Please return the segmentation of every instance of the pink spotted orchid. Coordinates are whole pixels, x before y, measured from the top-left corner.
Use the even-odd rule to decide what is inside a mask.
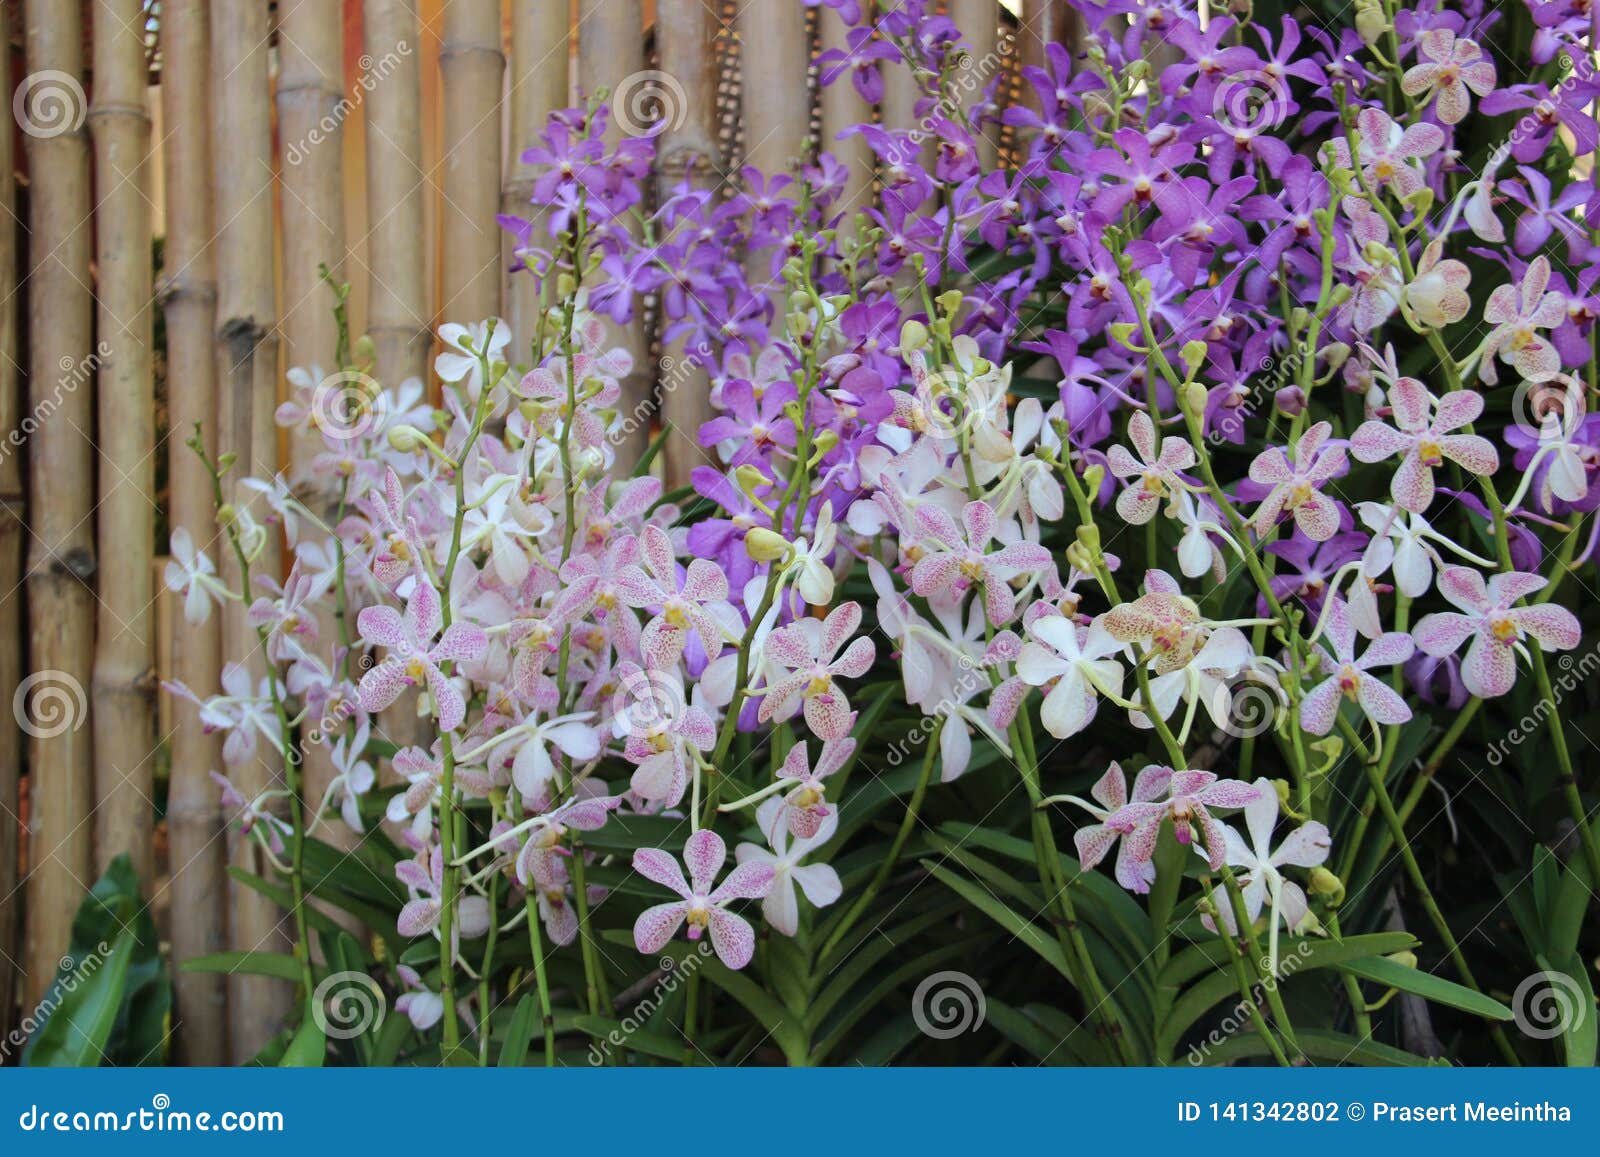
[[[1438,578],[1438,590],[1459,612],[1434,612],[1417,623],[1413,634],[1419,649],[1434,657],[1454,654],[1467,639],[1473,640],[1462,666],[1462,679],[1470,693],[1487,699],[1508,693],[1515,681],[1515,652],[1527,636],[1550,650],[1570,650],[1582,640],[1578,620],[1568,609],[1553,604],[1515,605],[1521,600],[1547,586],[1547,580],[1538,575],[1521,572],[1499,573],[1486,580],[1477,571],[1464,567],[1446,567]]]
[[[677,894],[682,899],[656,905],[642,912],[634,925],[634,942],[640,953],[657,954],[687,921],[689,940],[696,941],[709,929],[711,942],[720,960],[731,969],[740,970],[750,962],[755,950],[755,934],[748,921],[726,909],[731,900],[764,898],[773,886],[775,872],[772,863],[753,860],[737,865],[720,885],[712,887],[726,859],[726,844],[715,832],[704,830],[692,834],[684,845],[684,864],[689,868],[689,883],[675,858],[660,849],[644,848],[633,853],[633,871]]]

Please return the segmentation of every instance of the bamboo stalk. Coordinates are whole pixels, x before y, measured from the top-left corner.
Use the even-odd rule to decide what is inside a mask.
[[[657,143],[658,204],[664,202],[673,188],[688,178],[696,189],[713,189],[720,181],[722,164],[715,135],[717,65],[714,52],[715,22],[702,0],[658,0],[656,28],[661,72],[676,79],[682,93],[681,108],[665,104],[661,110],[665,126]],[[677,431],[663,448],[665,486],[670,490],[689,483],[691,469],[708,461],[696,438],[701,425],[712,417],[708,372],[690,362],[683,339],[663,347],[657,374],[662,419]]]
[[[281,0],[278,9],[279,59],[276,95],[280,141],[281,225],[283,296],[282,330],[288,365],[313,369],[317,377],[336,370],[337,329],[333,313],[333,295],[321,277],[320,267],[327,264],[336,279],[343,279],[345,236],[341,152],[343,141],[342,26],[318,0]],[[324,448],[320,437],[308,431],[292,440],[290,475],[303,501],[330,529],[338,519],[338,493],[310,475],[309,462]],[[303,794],[315,806],[337,774],[331,759],[331,741],[303,744]],[[328,660],[339,641],[335,616],[325,607],[316,616],[323,659]],[[343,847],[352,843],[351,834],[341,826],[324,833],[327,841]]]
[[[1062,43],[1075,53],[1082,40],[1082,20],[1068,0],[1024,0],[1018,31],[1019,56],[1021,66],[1045,67],[1047,46],[1052,43]],[[1025,99],[1036,105],[1038,97],[1031,87],[1024,85]]]
[[[152,246],[149,191],[150,118],[141,0],[93,0],[94,103],[90,113],[98,202],[95,212],[99,351],[103,352],[97,391],[101,464],[99,472],[98,555],[116,566],[101,576],[93,684],[95,777],[95,871],[102,874],[117,855],[127,852],[148,894],[153,878],[154,647],[153,634],[154,394],[152,372]]]
[[[751,0],[739,9],[742,116],[745,136],[744,161],[768,174],[792,172],[801,158],[809,126],[805,7],[785,0]]]
[[[237,454],[237,464],[224,482],[229,501],[244,501],[236,482],[246,475],[271,478],[276,471],[277,332],[275,328],[271,110],[268,68],[268,8],[252,0],[214,0],[211,6],[211,92],[217,261],[216,343],[220,450]],[[285,982],[254,976],[230,977],[231,1046],[236,1063],[249,1060],[278,1031],[291,999]],[[243,951],[277,951],[286,946],[285,919],[275,906],[250,889],[230,884],[231,945]],[[224,652],[227,659],[247,665],[253,680],[265,677],[267,666],[241,605],[229,605],[224,621]],[[260,743],[250,764],[229,769],[236,784],[248,797],[275,783],[282,775],[281,758]],[[234,836],[229,859],[242,868],[263,877],[272,874],[252,839]],[[281,543],[270,534],[268,549],[252,569],[255,575],[277,577],[281,574]],[[223,576],[237,584],[237,566],[226,549],[221,551]]]
[[[971,66],[958,71],[955,78],[963,106],[968,112],[980,102],[991,79],[1004,72],[1004,64],[999,54],[999,29],[1000,9],[995,0],[950,0],[950,16],[962,33],[971,53]],[[992,170],[997,161],[999,144],[999,125],[991,125],[983,129],[975,128],[980,164],[985,171]]]
[[[31,687],[22,724],[31,737],[29,765],[31,798],[27,911],[26,988],[30,1002],[43,996],[69,943],[71,918],[92,881],[92,729],[85,726],[93,657],[95,555],[91,517],[93,493],[92,332],[89,144],[84,119],[82,12],[73,0],[27,0],[25,7],[26,60],[30,77],[40,78],[24,116],[31,183],[29,222],[30,396],[37,427],[29,446],[33,503],[28,581]]]
[[[501,167],[501,127],[500,104],[505,66],[499,0],[454,0],[445,7],[440,62],[442,76],[445,153],[443,160],[441,247],[442,286],[440,315],[444,320],[475,321],[501,314],[500,235],[496,225]]]
[[[644,21],[641,0],[579,0],[578,63],[579,87],[585,100],[591,100],[606,90],[613,109],[608,136],[613,143],[621,137],[654,130],[644,119],[675,100],[671,81],[644,70]],[[624,437],[617,447],[618,462],[631,465],[643,454],[649,443],[649,418],[654,406],[654,384],[642,311],[636,310],[632,323],[623,327],[604,321],[608,344],[629,350],[633,363],[632,371],[622,379],[619,406],[626,420]],[[602,279],[591,275],[587,280],[591,287]]]
[[[283,313],[281,328],[289,365],[333,371],[336,336],[332,295],[320,277],[319,267],[325,263],[338,279],[343,275],[345,240],[341,150],[343,143],[344,98],[341,21],[330,18],[327,4],[318,0],[281,0],[278,6],[279,56],[276,96],[280,146]],[[320,438],[311,434],[298,438],[290,448],[296,482],[303,480],[305,463],[324,448]]]
[[[14,714],[9,720],[0,715],[0,1029],[10,1031],[19,978],[17,929],[21,903],[19,884],[20,822],[19,772],[24,753],[23,735]],[[25,514],[21,460],[23,449],[8,441],[0,444],[0,701],[11,702],[25,666],[25,650],[21,633]],[[0,132],[0,291],[6,303],[0,310],[0,431],[16,431],[18,419],[16,361],[18,339],[14,295],[18,286],[14,197],[14,133]],[[10,16],[7,6],[0,5],[0,92],[11,92]]]
[[[365,0],[363,11],[364,55],[385,70],[383,80],[372,85],[366,99],[369,302],[368,332],[376,346],[378,380],[392,387],[408,378],[425,376],[429,334],[425,272],[423,201],[425,178],[421,165],[419,30],[416,0]]]
[[[377,380],[391,388],[411,378],[426,380],[430,337],[425,270],[424,172],[422,168],[419,22],[416,0],[363,0],[363,54],[381,80],[371,85],[366,101],[368,304],[368,332],[375,346]],[[416,714],[416,694],[410,691],[379,717],[379,736],[402,746],[425,741],[426,728]]]
[[[522,152],[535,145],[550,113],[569,105],[570,26],[567,4],[512,4],[512,34],[511,73],[508,99],[510,107],[510,150],[501,197],[502,213],[534,220],[534,246],[549,246],[544,221],[529,204],[534,174],[520,159]],[[539,306],[535,281],[526,271],[507,272],[504,297],[517,358],[526,361],[537,323]],[[515,262],[515,242],[508,233],[502,237],[503,267],[508,271]]]
[[[864,136],[856,134],[841,139],[840,134],[853,125],[872,122],[873,108],[859,94],[848,76],[842,76],[821,91],[821,149],[834,155],[847,170],[847,183],[833,212],[845,215],[839,226],[841,240],[846,242],[855,236],[855,214],[870,208],[874,158]],[[846,49],[848,28],[836,11],[819,7],[820,37],[824,50]]]
[[[217,299],[211,238],[212,198],[208,108],[209,17],[207,0],[165,0],[161,25],[164,184],[167,192],[164,268],[159,293],[163,304],[167,346],[169,524],[188,529],[197,547],[218,559],[220,539],[213,516],[209,480],[200,461],[183,442],[199,424],[209,453],[217,452],[214,335]],[[221,767],[220,737],[206,734],[192,703],[174,699],[167,820],[169,838],[172,954],[176,962],[221,951],[226,945],[226,846],[220,801],[208,773]],[[177,1045],[180,1058],[193,1065],[221,1065],[228,1059],[226,983],[222,975],[175,970]],[[171,638],[171,676],[203,695],[220,684],[220,624],[217,615],[197,627],[174,614]]]

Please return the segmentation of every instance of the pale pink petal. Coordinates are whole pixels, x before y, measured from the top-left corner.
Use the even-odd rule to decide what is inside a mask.
[[[642,953],[652,954],[658,952],[671,940],[683,923],[687,914],[688,906],[683,900],[654,906],[641,913],[635,923],[633,932],[636,948]]]

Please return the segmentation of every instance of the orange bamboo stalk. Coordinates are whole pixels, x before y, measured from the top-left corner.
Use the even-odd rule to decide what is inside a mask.
[[[13,963],[18,960],[17,926],[21,903],[19,884],[20,822],[19,771],[24,753],[23,734],[14,716],[9,720],[0,715],[0,1029],[10,1030],[19,972]],[[0,701],[11,702],[24,669],[25,651],[21,630],[25,518],[21,457],[24,451],[8,439],[0,445]],[[9,432],[18,429],[16,312],[17,262],[14,226],[0,227],[0,292],[7,302],[0,310],[0,429]],[[0,132],[0,221],[14,223],[14,133]],[[0,10],[0,92],[11,92],[10,17],[5,5]]]
[[[87,694],[93,659],[95,554],[91,517],[93,494],[92,329],[89,141],[85,123],[82,11],[72,0],[27,0],[24,11],[27,69],[37,86],[29,89],[23,120],[30,168],[29,388],[37,428],[29,444],[33,504],[28,582],[32,680],[22,723],[31,736],[29,764],[31,793],[26,967],[28,1000],[43,996],[69,943],[71,917],[93,881],[92,820],[93,770]]]
[[[225,494],[238,503],[245,499],[236,482],[244,476],[273,477],[277,464],[276,409],[278,337],[275,322],[271,111],[268,65],[268,8],[254,0],[214,0],[211,6],[212,121],[217,267],[216,353],[218,361],[220,450],[237,454],[237,464],[225,482]],[[286,983],[261,977],[230,977],[231,1048],[236,1062],[248,1061],[278,1030],[291,1000]],[[280,951],[287,943],[284,917],[270,901],[235,883],[230,886],[231,943],[238,950]],[[229,660],[245,663],[254,680],[266,676],[267,665],[241,605],[230,605],[225,615],[224,652]],[[262,743],[250,765],[230,769],[234,781],[248,797],[276,782],[282,773],[281,760]],[[237,865],[260,876],[272,874],[252,839],[234,836],[229,857]],[[252,567],[253,575],[279,577],[282,545],[270,534],[268,548]],[[221,547],[223,577],[238,581],[230,550]]]
[[[591,100],[606,90],[612,109],[610,139],[651,129],[643,119],[654,112],[652,96],[671,87],[665,79],[644,70],[644,24],[641,0],[579,0],[579,86],[585,100]],[[628,469],[649,445],[648,419],[653,407],[654,384],[642,314],[637,313],[628,327],[605,323],[609,343],[628,350],[633,358],[633,371],[622,380],[619,406],[627,421],[625,438],[617,447],[618,460]],[[592,276],[588,279],[591,286],[599,280]]]
[[[158,291],[163,305],[167,339],[169,523],[189,530],[195,545],[216,560],[225,552],[214,521],[209,479],[199,460],[183,442],[199,423],[210,454],[217,450],[215,335],[216,288],[211,240],[212,202],[208,107],[209,14],[207,0],[165,0],[161,25],[164,182],[167,194],[163,276]],[[169,836],[172,952],[175,962],[220,951],[226,946],[226,846],[219,798],[208,771],[221,768],[220,738],[204,732],[193,704],[174,699],[167,823]],[[226,987],[223,976],[174,970],[178,1054],[186,1064],[216,1066],[228,1061]],[[196,627],[174,614],[171,635],[171,676],[203,696],[220,685],[220,624],[217,615]]]
[[[444,146],[442,192],[442,298],[439,316],[446,320],[466,322],[501,315],[501,239],[495,216],[498,207],[501,166],[501,127],[500,104],[505,65],[499,0],[454,0],[445,7],[440,62],[442,76]]]
[[[98,557],[115,563],[100,581],[97,644],[93,678],[96,800],[95,861],[97,876],[120,854],[128,853],[148,894],[153,882],[154,643],[153,636],[154,393],[152,371],[152,247],[149,189],[150,118],[141,0],[93,0],[94,101],[90,114],[99,202],[95,210],[99,350],[103,352],[98,393],[101,462],[98,515]]]
[[[512,47],[508,101],[510,108],[510,156],[501,197],[502,213],[527,218],[534,213],[529,201],[533,183],[532,172],[520,161],[521,152],[535,145],[550,113],[569,105],[570,18],[566,4],[512,4]],[[515,359],[526,361],[537,323],[539,306],[532,277],[526,272],[506,273],[504,300],[514,336]],[[514,241],[507,235],[502,237],[503,267],[508,270],[514,262]],[[535,220],[535,246],[548,246],[543,220]]]
[[[714,52],[715,22],[702,0],[658,0],[656,29],[661,72],[675,80],[679,90],[663,89],[662,115],[665,126],[657,143],[658,201],[664,201],[671,190],[689,176],[697,188],[712,188],[720,181],[721,164],[714,124],[717,66]],[[677,433],[663,447],[665,485],[670,489],[689,484],[691,469],[708,461],[696,438],[700,426],[711,417],[709,374],[691,365],[681,340],[663,348],[657,374],[663,423],[670,423]]]

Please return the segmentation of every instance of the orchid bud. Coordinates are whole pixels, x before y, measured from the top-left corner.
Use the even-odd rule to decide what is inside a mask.
[[[738,467],[734,472],[735,480],[741,491],[753,499],[757,490],[769,487],[772,481],[755,465],[747,463]]]
[[[916,319],[908,319],[902,325],[899,341],[899,348],[903,352],[921,349],[927,345],[929,334],[926,326]]]
[[[1337,908],[1343,903],[1345,896],[1345,887],[1342,881],[1336,874],[1324,867],[1318,866],[1311,870],[1309,878],[1310,889],[1313,894],[1325,897],[1330,907]]]
[[[1065,554],[1069,565],[1074,569],[1083,573],[1091,573],[1094,568],[1094,560],[1091,554],[1085,550],[1080,543],[1074,542],[1067,547]]]
[[[1076,541],[1086,549],[1092,552],[1099,552],[1101,545],[1101,538],[1098,526],[1092,523],[1084,523],[1079,525],[1076,531]]]
[[[744,539],[745,552],[755,562],[771,562],[786,558],[792,551],[792,545],[779,534],[766,528],[756,527],[747,532]]]
[[[427,440],[425,435],[415,427],[407,424],[400,424],[390,428],[387,434],[387,440],[391,448],[402,453],[412,452],[420,448],[422,443]]]
[[[1341,342],[1333,342],[1324,347],[1321,354],[1330,372],[1337,371],[1346,363],[1352,351],[1348,344]]]
[[[1307,402],[1305,391],[1298,385],[1288,385],[1277,390],[1275,394],[1275,404],[1280,412],[1289,417],[1296,417],[1305,410]]]
[[[1203,414],[1209,397],[1209,392],[1203,384],[1198,382],[1189,382],[1182,392],[1184,408],[1189,413],[1195,415]]]
[[[1196,339],[1185,343],[1180,350],[1179,356],[1188,374],[1192,376],[1203,365],[1207,355],[1207,344],[1203,341]]]
[[[355,340],[352,353],[355,363],[359,366],[370,366],[376,362],[376,349],[374,341],[369,335],[363,334]]]
[[[1113,342],[1131,348],[1131,338],[1137,327],[1136,323],[1128,322],[1116,322],[1109,327],[1110,336]]]
[[[831,428],[824,428],[817,433],[813,440],[814,453],[813,463],[824,457],[839,445],[839,435],[837,431]]]
[[[1099,492],[1103,484],[1105,475],[1105,468],[1102,464],[1096,463],[1088,468],[1084,473],[1083,478],[1086,490],[1092,495]]]
[[[1418,967],[1418,960],[1415,954],[1407,949],[1389,954],[1384,958],[1405,968],[1415,969]]]
[[[935,301],[941,311],[946,315],[952,317],[958,313],[965,300],[965,295],[959,290],[951,289],[938,296]]]
[[[1380,0],[1356,0],[1355,26],[1364,44],[1370,48],[1379,42],[1389,30],[1389,23]]]

